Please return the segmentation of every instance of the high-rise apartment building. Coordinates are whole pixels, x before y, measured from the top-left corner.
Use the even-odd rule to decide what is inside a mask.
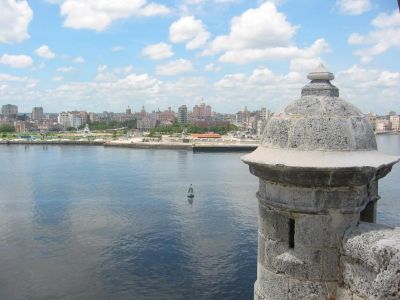
[[[7,105],[3,105],[1,109],[1,114],[5,117],[16,117],[18,113],[18,106],[10,104],[5,104]]]
[[[33,107],[32,112],[32,120],[40,120],[44,119],[43,107]]]
[[[178,122],[182,124],[186,124],[188,121],[188,113],[187,106],[185,105],[183,105],[178,108]]]
[[[261,121],[265,121],[267,118],[267,109],[264,107],[262,107],[260,111],[260,119]]]

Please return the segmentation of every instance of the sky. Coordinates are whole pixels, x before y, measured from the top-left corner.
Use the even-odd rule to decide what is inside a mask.
[[[396,0],[375,1],[369,0],[279,0],[270,1],[249,0],[126,0],[0,0],[0,105],[10,103],[18,105],[20,112],[31,112],[33,106],[43,106],[46,113],[75,110],[123,112],[129,106],[136,112],[144,105],[147,111],[167,109],[170,105],[174,110],[185,103],[190,108],[204,100],[215,112],[233,113],[247,106],[251,111],[264,107],[274,111],[299,97],[301,87],[308,83],[306,74],[322,62],[336,77],[333,82],[340,90],[341,97],[353,103],[363,111],[384,114],[391,110],[400,112],[400,13]]]

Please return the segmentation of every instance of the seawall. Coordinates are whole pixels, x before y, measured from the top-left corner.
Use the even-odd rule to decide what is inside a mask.
[[[125,142],[118,142],[110,141],[112,142],[96,141],[0,141],[0,144],[7,145],[75,145],[113,147],[125,148],[140,149],[176,150],[183,150],[197,152],[249,152],[255,150],[258,145],[256,144],[229,144],[207,143],[169,143],[147,142],[133,142],[129,143]]]

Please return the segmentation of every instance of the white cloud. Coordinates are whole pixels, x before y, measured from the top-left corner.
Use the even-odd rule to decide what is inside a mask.
[[[85,62],[84,58],[82,57],[76,57],[73,61],[76,63],[81,64]]]
[[[288,46],[298,27],[292,25],[286,20],[286,16],[282,13],[278,12],[275,5],[269,1],[256,8],[245,11],[242,15],[235,17],[231,20],[231,27],[229,35],[225,36],[219,36],[212,42],[211,51],[216,52],[220,52],[227,49],[236,50],[240,50],[252,48],[279,47]]]
[[[298,98],[302,87],[308,83],[305,72],[290,71],[288,74],[278,74],[269,69],[264,67],[260,67],[248,74],[241,73],[227,74],[214,84],[214,93],[213,98],[221,103],[227,103],[235,98],[235,105],[241,104],[247,106],[251,98],[251,104],[256,107],[264,106],[274,111],[283,105]],[[394,110],[400,110],[400,102],[398,102],[400,95],[400,72],[396,72],[385,70],[363,68],[359,66],[354,66],[346,70],[341,71],[336,74],[336,78],[333,82],[340,90],[340,97],[354,104],[364,112],[373,111],[379,113],[386,112],[391,109]]]
[[[64,26],[69,28],[78,29],[90,29],[98,31],[102,31],[108,28],[114,20],[122,19],[134,16],[152,16],[170,14],[170,9],[164,5],[153,3],[149,3],[145,0],[116,0],[110,1],[88,0],[65,0],[60,3],[61,15],[65,17]]]
[[[3,64],[10,66],[14,68],[27,68],[31,66],[32,66],[33,62],[32,58],[30,56],[24,55],[13,55],[5,54],[0,57],[0,63]]]
[[[253,48],[238,50],[230,50],[225,52],[219,59],[221,62],[230,63],[243,64],[255,61],[262,60],[290,59],[296,58],[300,58],[311,59],[317,57],[322,54],[330,51],[329,45],[327,43],[324,39],[317,39],[311,46],[307,48],[299,48],[295,46],[280,47],[276,47],[257,49],[259,48],[251,49]]]
[[[244,74],[240,73],[237,73],[233,74],[229,74],[225,75],[222,79],[215,83],[215,86],[218,88],[231,88],[243,85],[244,84],[246,80],[246,76]]]
[[[27,81],[29,79],[26,77],[20,77],[7,74],[1,73],[0,74],[0,82],[10,81],[21,82]]]
[[[207,56],[222,53],[219,59],[221,62],[242,64],[254,61],[261,60],[304,58],[314,58],[325,52],[329,51],[329,46],[324,39],[318,39],[312,45],[307,48],[300,48],[292,44],[292,40],[296,32],[298,27],[291,24],[286,20],[286,16],[282,13],[278,11],[274,3],[270,2],[262,3],[258,8],[246,10],[242,15],[232,18],[230,32],[228,35],[222,35],[215,38],[210,44],[207,49],[203,51],[202,55]]]
[[[216,5],[224,5],[237,4],[243,2],[243,0],[182,0],[180,5],[178,7],[181,15],[191,15],[202,14],[206,13],[211,9],[215,9]]]
[[[157,43],[159,44],[155,44],[147,46],[142,50],[142,55],[148,56],[150,58],[154,60],[165,59],[163,58],[168,58],[174,55],[174,54],[171,49],[171,45],[164,43]]]
[[[7,95],[3,94],[8,92],[8,94],[12,97],[19,94],[19,93],[23,93],[35,87],[39,82],[39,80],[27,77],[22,77],[6,74],[1,74],[0,72],[0,94],[2,97]]]
[[[56,76],[52,77],[52,80],[58,82],[58,81],[62,81],[64,78],[61,76]]]
[[[105,70],[109,67],[106,65],[99,65],[97,68],[97,72],[102,72],[107,71]]]
[[[173,43],[186,43],[186,48],[190,50],[196,49],[202,46],[206,43],[210,36],[210,34],[201,20],[196,19],[192,16],[186,16],[181,18],[173,23],[172,23],[169,29],[169,33],[170,39]]]
[[[47,45],[43,45],[36,49],[35,51],[37,55],[43,58],[50,59],[54,58],[55,56],[55,55],[50,49]]]
[[[28,29],[29,24],[32,19],[33,13],[27,1],[5,0],[0,0],[0,43],[18,43],[23,41],[29,38]]]
[[[123,108],[135,98],[147,101],[157,99],[162,94],[160,90],[163,82],[147,74],[134,74],[132,73],[119,78],[107,81],[72,82],[63,84],[52,90],[47,97],[57,101],[63,101],[63,109],[74,109],[78,107],[82,108],[84,103],[86,109],[90,111],[97,111],[107,109],[115,110],[119,107]],[[63,99],[71,99],[67,103]]]
[[[349,88],[352,84],[354,88],[391,87],[400,87],[400,72],[392,72],[385,70],[372,69],[368,69],[355,65],[348,69],[338,73],[338,80],[345,86]]]
[[[120,67],[115,68],[109,71],[108,70],[108,66],[106,65],[99,65],[97,68],[97,73],[96,80],[105,82],[107,81],[109,82],[114,81],[121,77],[122,74],[124,76],[133,72],[133,66],[131,65]]]
[[[316,68],[319,64],[324,62],[319,58],[295,58],[290,61],[290,71],[295,72],[308,72]]]
[[[400,14],[396,9],[391,15],[384,13],[379,14],[372,22],[372,26],[373,25],[379,28],[392,27],[396,26],[400,26]]]
[[[221,67],[218,66],[213,63],[211,63],[207,64],[204,68],[204,70],[207,72],[216,72],[221,70]]]
[[[364,35],[357,33],[353,33],[348,37],[348,44],[362,47],[354,51],[355,55],[360,56],[362,64],[368,63],[376,56],[384,53],[393,48],[400,49],[400,13],[396,10],[390,15],[383,13],[379,14],[372,22],[374,29],[368,33]]]
[[[69,66],[70,67],[61,67],[56,69],[57,72],[66,73],[70,72],[74,70],[74,68]]]
[[[370,0],[337,0],[336,4],[339,8],[339,10],[342,14],[351,15],[360,15],[370,10],[372,7]]]
[[[154,3],[150,3],[142,8],[139,12],[139,15],[148,17],[160,15],[166,15],[170,13],[170,9],[167,7],[163,5]]]
[[[400,106],[398,100],[400,96],[400,72],[393,72],[385,70],[366,68],[355,65],[338,73],[336,77],[337,83],[336,85],[341,89],[341,97],[353,103],[360,108],[363,112],[374,111],[380,113],[386,112],[390,110],[399,110]]]
[[[193,67],[191,62],[187,60],[183,59],[178,59],[163,65],[157,65],[156,68],[156,73],[160,75],[172,76],[191,71]]]
[[[290,72],[284,75],[280,75],[267,68],[260,67],[255,69],[249,75],[242,73],[227,74],[214,84],[215,90],[215,98],[218,102],[227,104],[234,99],[236,106],[242,106],[249,105],[249,99],[251,99],[251,103],[253,107],[266,107],[274,111],[284,103],[294,100],[299,96],[301,87],[307,83],[306,75],[295,72]]]
[[[358,45],[363,43],[364,41],[364,37],[361,35],[357,33],[353,33],[349,36],[348,41],[348,43],[351,45]]]
[[[125,49],[125,47],[123,46],[115,46],[111,48],[112,53],[113,52],[117,52],[124,51]]]

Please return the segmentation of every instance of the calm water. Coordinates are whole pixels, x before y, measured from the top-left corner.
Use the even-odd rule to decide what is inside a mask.
[[[253,285],[256,275],[256,251],[257,203],[254,194],[257,189],[257,179],[249,174],[248,167],[239,160],[240,154],[195,154],[184,151],[167,151],[68,146],[55,146],[44,148],[40,146],[0,146],[0,299],[252,299]],[[395,167],[391,174],[380,183],[382,199],[379,204],[379,221],[400,226],[398,196],[400,192],[400,167]],[[400,136],[378,136],[378,142],[382,151],[400,154]],[[196,197],[191,205],[186,198],[187,187],[193,182]]]

